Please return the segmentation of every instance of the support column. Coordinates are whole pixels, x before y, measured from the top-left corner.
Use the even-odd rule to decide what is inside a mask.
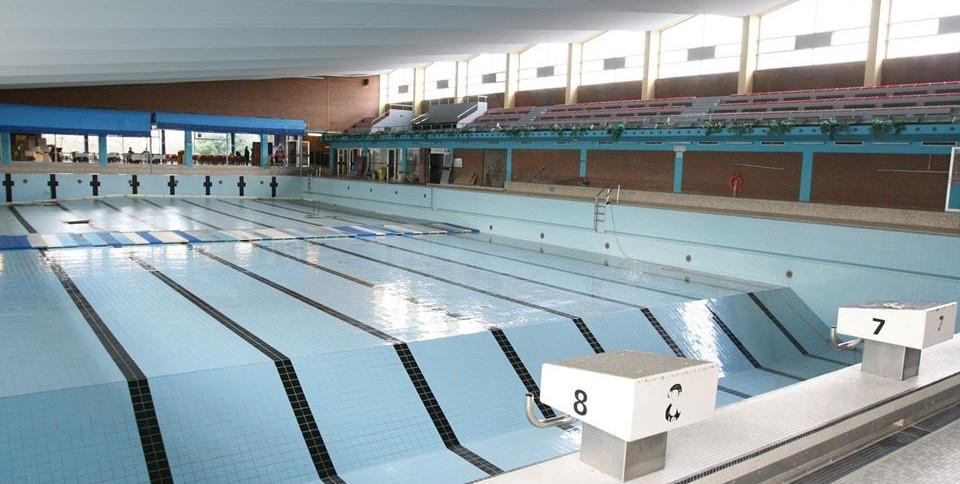
[[[408,150],[405,146],[399,149],[400,167],[401,179],[407,174]]]
[[[581,71],[582,63],[583,43],[578,42],[568,44],[567,73],[565,96],[565,104],[576,104],[578,101],[578,90],[581,84]]]
[[[260,134],[260,164],[261,168],[270,168],[270,160],[269,139],[267,134]]]
[[[646,31],[645,41],[644,62],[644,76],[642,82],[642,88],[641,99],[646,100],[655,98],[655,85],[659,75],[659,60],[661,31],[657,30]]]
[[[88,153],[90,152],[89,139],[89,135],[84,135],[84,153]]]
[[[166,134],[165,136],[166,130],[161,128],[160,132],[161,146],[160,146],[162,155],[166,155],[167,154],[166,149]],[[85,138],[85,143],[86,141],[86,136]]]
[[[414,69],[413,92],[414,116],[419,115],[424,113],[422,106],[425,96],[425,67],[419,67]]]
[[[674,175],[673,180],[673,193],[681,193],[682,191],[683,168],[684,156],[684,151],[676,151],[675,154]]]
[[[757,68],[759,39],[759,27],[760,19],[759,15],[750,15],[743,17],[740,70],[738,77],[738,94],[745,94],[753,92],[753,88],[754,74]]]
[[[229,136],[229,144],[228,155],[233,155],[236,150],[236,140],[235,133],[230,133]]]
[[[804,202],[809,202],[811,197],[814,162],[814,153],[811,151],[804,151],[802,161],[799,201]]]
[[[882,84],[882,66],[886,56],[891,6],[891,0],[872,0],[868,42],[868,48],[864,80],[864,87],[874,87]]]
[[[456,102],[460,103],[463,102],[468,95],[468,67],[469,61],[466,60],[456,61],[455,94]]]
[[[516,103],[516,94],[519,89],[519,61],[520,53],[507,53],[507,63],[505,77],[505,87],[504,108],[510,108],[515,107]]]
[[[193,131],[184,131],[184,165],[188,167],[194,167],[193,154]]]
[[[508,147],[506,151],[505,172],[505,182],[512,182],[512,159],[513,149]]]
[[[0,132],[0,164],[5,165],[11,164],[12,160],[12,151],[11,134],[7,132]]]
[[[379,94],[378,115],[383,114],[386,110],[389,103],[389,74],[380,74],[379,79]]]
[[[336,169],[337,153],[337,149],[331,146],[330,145],[328,156],[328,166],[330,173],[330,177],[337,177]]]
[[[585,148],[580,148],[579,172],[579,176],[583,179],[585,179],[587,175],[587,164],[588,150]]]
[[[108,162],[109,156],[107,145],[107,136],[104,134],[100,134],[98,137],[98,150],[99,162],[100,166],[107,166]]]

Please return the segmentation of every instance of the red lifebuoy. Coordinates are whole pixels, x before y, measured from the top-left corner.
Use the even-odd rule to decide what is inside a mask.
[[[736,171],[729,179],[728,183],[731,191],[734,197],[736,197],[743,190],[744,186],[744,178],[742,174]]]

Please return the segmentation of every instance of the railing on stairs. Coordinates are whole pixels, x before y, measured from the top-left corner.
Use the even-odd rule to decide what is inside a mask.
[[[601,233],[605,233],[605,218],[607,206],[611,203],[612,197],[615,203],[619,203],[620,185],[614,187],[605,188],[596,194],[594,208],[594,230]]]

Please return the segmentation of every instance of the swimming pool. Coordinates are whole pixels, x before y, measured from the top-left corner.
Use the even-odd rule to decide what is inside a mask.
[[[0,422],[0,481],[127,481],[416,482],[467,482],[575,451],[580,443],[577,428],[534,429],[523,415],[523,394],[537,389],[541,364],[549,361],[626,348],[718,361],[721,365],[719,407],[855,363],[856,354],[831,351],[823,322],[790,289],[611,257],[548,251],[529,243],[442,224],[287,200],[112,197],[0,207],[0,234],[11,236],[0,254]]]

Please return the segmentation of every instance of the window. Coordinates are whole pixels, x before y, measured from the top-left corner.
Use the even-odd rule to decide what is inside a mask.
[[[61,160],[68,160],[72,159],[72,154],[75,152],[81,153],[85,152],[83,135],[42,134],[41,137],[45,140],[47,145],[52,145],[56,148],[60,149]],[[50,154],[52,159],[56,159],[56,155],[55,150],[51,150]],[[95,144],[92,150],[96,150]]]
[[[562,87],[566,86],[566,77],[568,50],[568,45],[563,43],[542,43],[534,46],[519,55],[519,90],[531,90]]]
[[[396,69],[388,75],[388,103],[413,103],[413,92],[411,88],[414,81],[414,69]]]
[[[608,31],[583,44],[583,60],[581,70],[581,84],[585,85],[628,81],[643,80],[644,66],[645,33],[630,31]]]
[[[887,57],[891,58],[960,52],[960,2],[953,0],[892,0],[887,51]]]
[[[177,130],[166,129],[164,134],[165,140],[165,154],[177,154],[181,151],[184,151],[184,146],[185,136],[183,131]]]
[[[193,150],[194,154],[205,155],[224,155],[228,153],[229,149],[229,135],[224,133],[195,132],[193,135]]]
[[[741,46],[742,22],[740,18],[709,15],[699,15],[690,18],[664,31],[661,36],[660,77],[665,78],[739,71]]]
[[[859,61],[865,60],[867,54],[871,0],[800,0],[773,11],[761,17],[760,24],[758,58],[758,69],[765,69]]]
[[[468,87],[467,91],[470,96],[500,93],[504,92],[505,88],[505,81],[507,57],[506,54],[481,54],[468,61]]]
[[[432,64],[425,69],[425,99],[429,100],[434,99],[451,98],[455,96],[456,62],[437,62]]]

